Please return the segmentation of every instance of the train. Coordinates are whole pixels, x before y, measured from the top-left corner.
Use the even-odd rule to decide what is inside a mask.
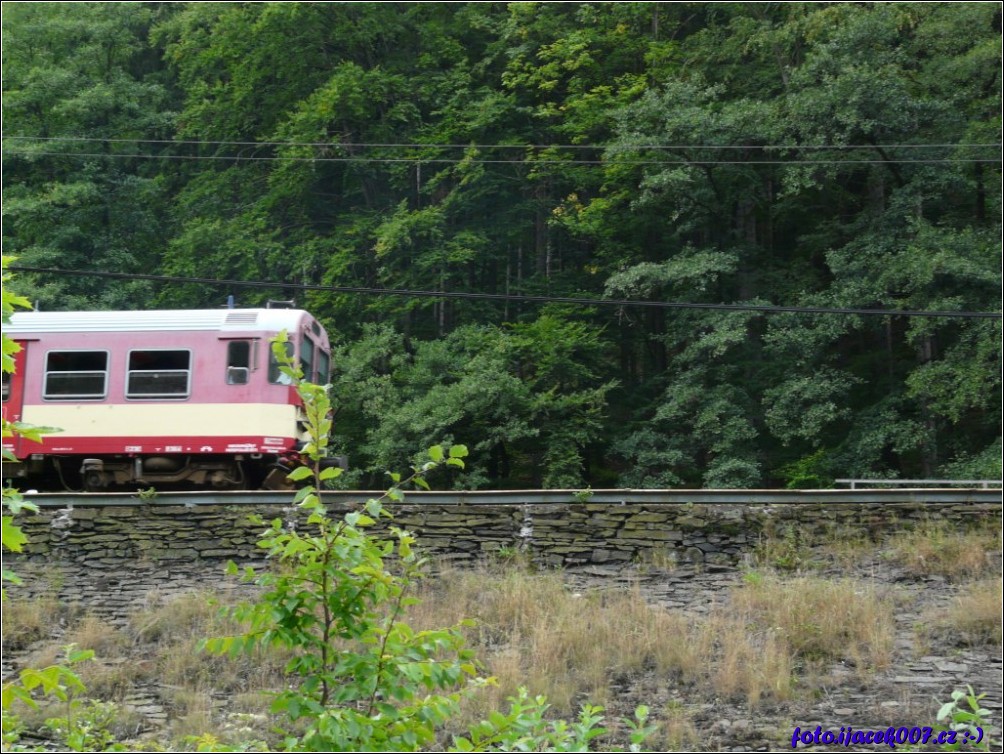
[[[306,442],[302,402],[288,377],[281,372],[270,343],[283,330],[288,334],[287,350],[299,364],[307,381],[327,383],[331,366],[331,348],[326,329],[306,310],[290,308],[225,308],[197,310],[23,312],[14,314],[4,328],[7,336],[19,345],[13,374],[4,374],[2,400],[4,418],[59,430],[35,440],[18,436],[3,439],[4,448],[17,460],[4,464],[3,479],[36,488],[93,491],[120,488],[287,489],[289,472],[304,462],[300,452]],[[344,457],[324,461],[344,466]]]

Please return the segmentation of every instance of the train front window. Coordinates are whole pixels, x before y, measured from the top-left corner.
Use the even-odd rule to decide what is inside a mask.
[[[144,350],[130,352],[127,378],[126,397],[135,399],[184,398],[188,396],[191,376],[191,352],[186,350]]]
[[[243,385],[248,383],[250,378],[251,352],[251,345],[249,341],[230,341],[228,344],[226,382],[230,385]]]
[[[270,383],[277,384],[292,384],[290,378],[281,372],[278,361],[270,348],[269,355],[269,369],[268,378]],[[294,351],[294,347],[292,343],[287,341],[284,345],[287,357],[292,358]]]
[[[50,400],[100,399],[106,396],[108,370],[108,353],[104,351],[52,351],[47,354],[44,380],[43,397]]]

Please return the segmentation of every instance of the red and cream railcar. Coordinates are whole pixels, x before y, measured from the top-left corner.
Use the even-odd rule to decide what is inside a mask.
[[[40,443],[17,437],[3,442],[19,461],[5,465],[4,477],[54,478],[66,486],[94,490],[114,485],[168,485],[180,482],[224,488],[280,486],[302,443],[302,407],[272,355],[270,339],[285,329],[290,345],[308,380],[326,382],[330,365],[330,345],[325,330],[308,312],[294,309],[221,309],[129,312],[32,312],[15,314],[5,331],[21,346],[12,378],[4,374],[3,409],[6,418],[61,429],[58,433],[44,435]]]

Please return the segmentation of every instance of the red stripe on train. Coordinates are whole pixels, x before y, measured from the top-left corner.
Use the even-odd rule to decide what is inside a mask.
[[[60,455],[168,455],[173,454],[196,455],[231,455],[249,453],[278,453],[295,448],[295,438],[267,436],[226,436],[170,437],[147,436],[123,438],[111,437],[72,437],[59,434],[44,436],[41,444],[23,441],[18,454],[22,459],[31,454]]]

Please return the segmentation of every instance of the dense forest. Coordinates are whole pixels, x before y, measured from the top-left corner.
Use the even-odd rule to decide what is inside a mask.
[[[1001,475],[1001,7],[999,3],[10,3],[3,3],[3,245],[25,267],[124,273],[121,279],[20,271],[15,282],[42,309],[217,307],[231,294],[246,307],[291,297],[320,317],[334,338],[335,445],[352,460],[349,485],[381,485],[381,473],[435,442],[464,442],[472,451],[461,485],[488,487],[820,486],[840,477],[983,478]],[[271,289],[128,278],[148,274],[273,283]],[[390,295],[347,288],[460,294],[447,297]]]

